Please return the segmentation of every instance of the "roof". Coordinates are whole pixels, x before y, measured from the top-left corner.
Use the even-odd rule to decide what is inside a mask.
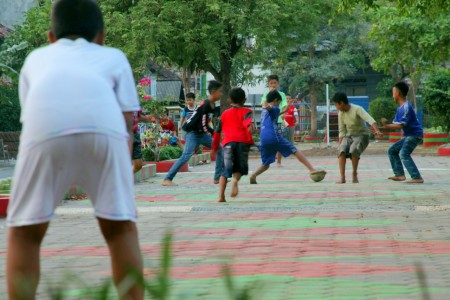
[[[11,29],[5,26],[0,23],[0,37],[6,37],[8,34],[9,33],[12,31]]]
[[[175,74],[171,71],[162,67],[151,61],[151,62],[148,63],[148,68],[153,74],[157,75],[157,80],[160,81],[181,81],[180,77]]]

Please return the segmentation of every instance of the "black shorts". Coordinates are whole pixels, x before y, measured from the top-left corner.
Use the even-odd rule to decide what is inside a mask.
[[[133,143],[132,156],[132,160],[141,159],[142,159],[142,147],[141,143],[140,134],[139,132],[134,132],[133,135]]]
[[[248,157],[250,149],[250,144],[248,144],[237,142],[231,142],[223,147],[224,167],[221,175],[227,178],[231,178],[233,173],[239,173],[242,175],[248,175]]]

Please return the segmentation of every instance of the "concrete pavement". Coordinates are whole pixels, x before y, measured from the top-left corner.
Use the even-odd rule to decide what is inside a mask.
[[[284,167],[272,167],[258,178],[259,185],[249,185],[247,176],[242,178],[239,198],[228,198],[226,204],[216,203],[218,186],[212,184],[213,165],[197,166],[188,173],[179,173],[174,181],[179,187],[161,187],[162,174],[136,186],[140,235],[147,273],[150,279],[159,263],[160,243],[166,230],[174,233],[171,299],[229,299],[221,273],[223,263],[229,264],[237,287],[253,286],[253,299],[450,299],[450,194],[449,189],[450,159],[443,157],[415,157],[416,161],[423,174],[425,184],[413,185],[385,180],[391,174],[387,155],[365,155],[360,162],[360,183],[339,185],[334,183],[338,178],[337,160],[334,156],[310,157],[312,164],[325,168],[329,174],[323,182],[315,183],[310,180],[305,168],[292,158],[283,161]],[[38,299],[48,299],[48,287],[62,280],[71,299],[81,299],[81,283],[62,279],[68,273],[92,285],[101,282],[110,272],[108,252],[101,237],[88,200],[78,201],[65,201],[58,210],[58,216],[52,223],[42,249],[42,278]],[[0,219],[0,269],[5,270],[6,230],[4,220]],[[5,294],[5,275],[0,272],[0,300]],[[250,161],[251,170],[255,170],[261,161],[255,158]]]

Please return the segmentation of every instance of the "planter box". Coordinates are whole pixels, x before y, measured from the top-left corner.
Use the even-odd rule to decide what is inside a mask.
[[[159,173],[164,173],[168,172],[173,165],[178,159],[174,159],[172,160],[168,160],[157,162],[143,162],[145,165],[150,164],[156,165],[156,172]],[[178,172],[188,172],[188,163],[186,163],[180,168]]]
[[[7,215],[7,208],[9,203],[10,195],[6,194],[2,194],[1,196],[0,194],[0,217],[6,217]]]
[[[423,145],[424,147],[428,147],[442,145],[448,143],[448,141],[449,135],[445,133],[424,133],[424,141]]]
[[[193,155],[190,159],[189,162],[189,166],[195,166],[205,162],[211,161],[211,157],[210,152],[205,152],[205,153]]]
[[[322,138],[307,136],[304,137],[304,142],[307,143],[318,143],[322,142],[323,139]]]
[[[389,135],[389,142],[394,143],[400,140],[402,137],[403,136],[401,132],[390,132]]]
[[[134,181],[137,182],[141,182],[151,177],[157,176],[156,175],[157,171],[156,166],[156,164],[149,163],[147,162],[143,162],[143,166],[142,169],[135,174],[134,175]]]
[[[442,147],[438,148],[438,156],[450,156],[450,144],[447,144]]]

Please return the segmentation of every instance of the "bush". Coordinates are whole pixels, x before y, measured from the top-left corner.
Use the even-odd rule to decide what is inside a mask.
[[[20,114],[20,104],[18,94],[18,88],[14,85],[0,82],[0,131],[21,131]]]
[[[155,156],[153,150],[149,148],[143,148],[142,151],[142,157],[143,161],[155,161]]]
[[[175,146],[165,146],[159,148],[159,161],[174,159],[176,159],[180,157],[182,153],[181,149],[179,147]]]
[[[8,179],[0,181],[0,194],[8,194],[10,193],[11,185],[11,179]]]
[[[442,127],[446,133],[450,130],[450,69],[441,68],[431,73],[427,80],[425,81],[421,90],[423,97],[424,105],[431,117],[431,122],[434,127]]]
[[[381,118],[385,118],[390,122],[392,121],[395,115],[396,111],[398,107],[394,100],[393,99],[383,98],[376,98],[376,99],[370,102],[369,105],[369,113],[375,120],[378,124],[381,124]]]

